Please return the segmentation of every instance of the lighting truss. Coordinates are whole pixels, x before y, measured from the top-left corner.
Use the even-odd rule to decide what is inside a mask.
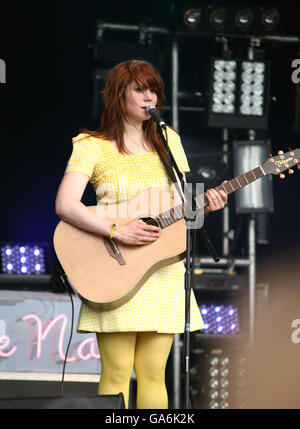
[[[268,124],[269,98],[269,61],[238,60],[218,58],[213,58],[211,68],[211,75],[209,93],[208,118],[208,126],[212,127],[248,129],[267,129]]]

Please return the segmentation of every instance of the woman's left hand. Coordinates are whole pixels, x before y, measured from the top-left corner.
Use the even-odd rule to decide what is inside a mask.
[[[219,210],[224,208],[224,207],[227,203],[227,195],[224,191],[220,190],[212,189],[208,189],[205,194],[207,198],[209,204],[205,207],[205,213],[207,213]],[[222,182],[225,183],[226,181]]]

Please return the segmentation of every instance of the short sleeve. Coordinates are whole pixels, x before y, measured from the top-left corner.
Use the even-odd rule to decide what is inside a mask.
[[[169,147],[176,162],[180,171],[185,173],[190,171],[190,170],[187,158],[179,136],[175,131],[168,127],[167,130]]]
[[[73,150],[68,162],[65,173],[72,172],[77,172],[85,174],[91,178],[93,174],[94,169],[96,165],[100,159],[100,153],[99,146],[95,143],[95,139],[86,134],[82,133],[72,139],[73,146]]]

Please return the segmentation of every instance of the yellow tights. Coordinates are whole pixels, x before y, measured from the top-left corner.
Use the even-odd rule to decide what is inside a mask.
[[[126,407],[128,409],[129,385],[133,367],[137,378],[137,408],[144,409],[168,409],[168,399],[165,381],[165,372],[167,360],[171,349],[174,336],[173,334],[163,334],[155,332],[117,332],[115,333],[98,333],[97,336],[101,359],[102,372],[98,390],[98,394],[115,394],[123,392]]]

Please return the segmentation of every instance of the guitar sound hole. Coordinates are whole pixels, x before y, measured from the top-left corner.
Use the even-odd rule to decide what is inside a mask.
[[[149,217],[141,217],[143,218],[139,218],[149,225],[153,225],[159,227],[159,225],[157,221],[156,220],[156,219]]]

